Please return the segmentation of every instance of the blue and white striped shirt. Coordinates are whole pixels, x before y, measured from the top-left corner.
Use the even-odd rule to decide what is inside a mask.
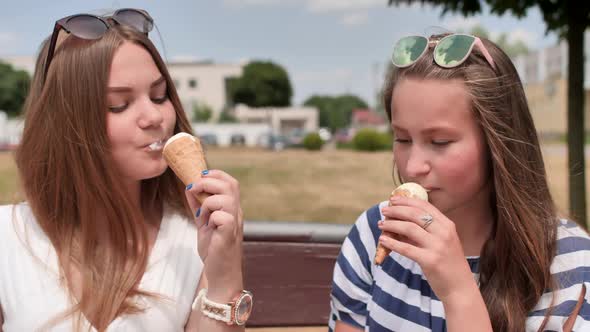
[[[393,252],[386,259],[379,268],[373,263],[377,242],[381,232],[377,226],[378,221],[384,218],[380,211],[388,202],[382,202],[366,211],[360,216],[344,241],[334,271],[329,328],[332,332],[337,319],[370,332],[391,331],[404,331],[419,332],[428,331],[441,332],[446,331],[445,314],[442,302],[437,298],[427,281],[419,265],[410,259]],[[551,271],[560,287],[555,293],[554,309],[545,330],[562,331],[562,327],[578,300],[583,284],[586,284],[587,291],[584,302],[574,326],[574,331],[590,331],[590,238],[583,229],[574,223],[563,220],[558,227],[558,235],[557,254],[551,265]],[[542,297],[526,321],[526,331],[537,331],[551,302],[551,293],[547,292]],[[478,278],[479,257],[466,257],[475,278]]]

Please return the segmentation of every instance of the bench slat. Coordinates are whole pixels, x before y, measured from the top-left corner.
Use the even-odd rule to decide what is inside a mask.
[[[327,325],[330,311],[329,300],[334,265],[341,245],[332,243],[271,242],[267,241],[244,241],[245,287],[254,293],[254,306],[252,315],[248,322],[248,327],[293,326],[300,326]]]

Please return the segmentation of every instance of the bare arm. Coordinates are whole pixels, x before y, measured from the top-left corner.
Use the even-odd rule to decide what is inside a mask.
[[[201,314],[200,310],[197,309],[192,311],[185,327],[185,332],[198,332],[202,331],[221,332],[238,332],[245,331],[244,326],[238,326],[234,325],[230,326],[222,322],[206,317]],[[238,287],[239,289],[235,291],[227,291],[226,300],[222,300],[211,298],[217,302],[229,302],[235,294],[238,294],[242,287]],[[208,284],[207,280],[204,274],[203,274],[198,286],[195,295],[203,288],[207,288]],[[224,297],[221,293],[219,296]]]
[[[358,328],[350,325],[341,321],[336,321],[334,332],[363,332],[363,329]]]
[[[451,332],[474,331],[488,331],[492,332],[492,328],[491,323],[487,309],[477,286],[474,281],[469,290],[457,295],[444,302],[443,305],[445,310],[447,331]]]
[[[207,288],[206,298],[217,303],[230,303],[243,289],[242,252],[243,222],[243,213],[240,206],[239,182],[228,174],[220,170],[211,170],[202,174],[202,178],[187,189],[186,198],[196,218],[195,223],[197,227],[198,241],[198,252],[204,264],[201,279],[197,288],[198,293],[202,288]],[[224,322],[213,319],[204,315],[198,310],[193,310],[185,327],[185,331],[200,332],[245,332],[245,326],[228,325]],[[197,198],[200,193],[205,193],[209,195],[201,204]]]

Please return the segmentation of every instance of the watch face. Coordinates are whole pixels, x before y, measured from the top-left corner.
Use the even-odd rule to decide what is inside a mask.
[[[236,322],[241,325],[245,323],[248,319],[251,313],[253,305],[252,297],[249,293],[245,293],[239,300],[237,304],[236,317]]]

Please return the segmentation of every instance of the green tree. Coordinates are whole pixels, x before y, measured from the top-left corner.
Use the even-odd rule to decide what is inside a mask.
[[[518,17],[523,17],[531,7],[538,7],[546,24],[547,32],[554,31],[567,40],[568,46],[568,78],[567,99],[568,118],[567,125],[569,184],[569,213],[583,225],[587,225],[585,173],[584,136],[584,125],[585,121],[584,108],[584,75],[585,71],[584,52],[584,32],[590,25],[590,1],[556,0],[521,0],[517,1],[495,0],[387,0],[389,5],[408,4],[417,2],[441,6],[443,15],[448,12],[459,12],[466,16],[482,12],[482,3],[487,4],[493,14],[503,15],[508,12]]]
[[[197,102],[193,109],[193,113],[192,120],[195,122],[205,122],[209,121],[211,117],[213,112],[210,106],[205,103],[201,102]]]
[[[328,127],[333,132],[340,128],[346,127],[350,125],[353,110],[358,109],[368,108],[367,104],[364,100],[357,96],[348,94],[338,96],[314,95],[310,97],[304,102],[304,106],[316,107],[319,111],[319,123],[320,127]]]
[[[21,112],[28,90],[30,79],[28,73],[22,70],[16,70],[9,64],[0,62],[0,110],[6,112],[11,117],[18,116]]]
[[[237,123],[238,121],[236,118],[229,110],[225,109],[220,113],[220,115],[218,121],[220,123]]]
[[[264,107],[273,106],[277,107],[290,106],[290,102],[292,95],[292,88],[287,71],[281,66],[271,62],[254,61],[244,66],[242,77],[228,79],[228,92],[230,101],[234,105],[241,103],[253,107]]]

